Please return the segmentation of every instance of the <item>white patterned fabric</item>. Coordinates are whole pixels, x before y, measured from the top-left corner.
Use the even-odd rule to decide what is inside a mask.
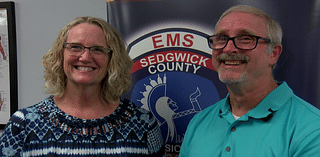
[[[104,118],[88,120],[76,118],[69,115],[60,110],[53,101],[53,96],[51,96],[35,105],[18,111],[12,116],[5,129],[0,139],[0,156],[140,156],[163,156],[165,153],[163,140],[161,136],[159,125],[153,115],[147,111],[138,107],[128,100],[120,97],[120,104],[112,114]]]

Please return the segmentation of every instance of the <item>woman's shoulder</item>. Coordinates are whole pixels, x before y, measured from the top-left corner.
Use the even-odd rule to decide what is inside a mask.
[[[42,100],[36,104],[17,110],[12,116],[12,119],[15,119],[24,120],[28,118],[30,118],[35,119],[39,117],[41,112],[40,110],[53,103],[53,101],[52,96],[50,96],[45,99]]]
[[[33,124],[38,124],[42,122],[41,120],[43,116],[42,112],[39,110],[45,105],[43,104],[47,104],[50,97],[47,98],[43,100],[38,103],[31,106],[20,109],[13,114],[7,124],[6,127],[7,129],[7,127],[12,129],[12,131],[15,130],[15,132],[19,132],[24,130],[24,128],[31,125],[32,126],[37,126]]]
[[[125,98],[120,98],[120,102],[125,106],[132,111],[133,111],[133,117],[136,117],[142,120],[149,121],[154,121],[154,117],[152,113],[149,111],[138,106],[131,101]]]

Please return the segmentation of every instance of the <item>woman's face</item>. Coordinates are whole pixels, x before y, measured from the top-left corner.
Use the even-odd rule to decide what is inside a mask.
[[[81,54],[77,55],[73,55],[70,49],[64,47],[64,59],[63,66],[67,79],[67,84],[72,83],[79,85],[100,85],[101,82],[105,77],[107,73],[107,68],[110,58],[109,54],[104,54],[100,55],[92,54],[88,48],[85,48]],[[82,23],[77,25],[70,29],[65,43],[72,43],[86,47],[99,46],[108,47],[107,40],[102,29],[98,26],[93,24],[86,23]]]

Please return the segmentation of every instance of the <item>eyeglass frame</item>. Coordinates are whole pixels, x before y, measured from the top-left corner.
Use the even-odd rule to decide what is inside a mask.
[[[65,43],[67,42],[63,43],[63,48],[71,49],[66,47],[68,44],[74,44],[78,46],[82,47],[81,54],[79,53],[80,54],[75,56],[81,56],[83,54],[85,49],[87,48],[92,56],[92,54],[93,54],[91,50],[91,48],[98,47],[105,49],[106,49],[106,53],[101,53],[104,54],[110,54],[112,53],[112,49],[109,47],[100,46],[96,46],[86,47],[81,44],[75,43]]]
[[[230,40],[232,40],[234,45],[237,49],[244,50],[252,50],[256,48],[258,43],[259,39],[261,39],[267,42],[267,43],[271,43],[271,40],[263,37],[252,35],[239,35],[234,37],[230,37],[223,35],[210,35],[212,36],[208,36],[207,39],[208,46],[212,49],[219,50],[225,48]],[[242,36],[247,36],[254,37],[256,38],[256,42],[255,46],[251,49],[246,49],[240,48],[236,45],[235,40],[235,38],[240,37]],[[227,40],[225,44],[222,48],[212,48],[212,46],[210,46],[210,38],[215,36],[219,36],[228,38],[227,39]]]

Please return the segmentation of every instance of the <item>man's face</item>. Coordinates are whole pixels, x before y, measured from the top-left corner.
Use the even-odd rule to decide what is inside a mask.
[[[269,60],[269,56],[266,52],[268,48],[268,43],[260,39],[256,48],[252,50],[241,50],[236,48],[233,41],[229,40],[226,47],[222,49],[217,50],[213,49],[212,54],[212,62],[213,66],[217,71],[219,75],[220,80],[225,83],[233,83],[248,82],[257,81],[266,76],[272,74],[272,69],[269,65],[271,64]],[[233,12],[224,17],[220,22],[217,27],[215,33],[217,35],[224,35],[229,37],[233,37],[241,35],[253,35],[262,37],[266,38],[266,21],[262,18],[255,15],[242,12]],[[223,56],[219,59],[217,59],[218,56]],[[247,60],[242,59],[247,57]]]

